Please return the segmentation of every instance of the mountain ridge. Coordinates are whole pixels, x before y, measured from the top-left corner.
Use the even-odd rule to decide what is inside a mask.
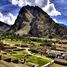
[[[5,32],[9,30],[11,26],[5,23],[0,21],[0,32]]]
[[[59,24],[54,22],[50,16],[40,8],[37,6],[31,6],[27,5],[27,6],[22,7],[19,12],[16,20],[15,21],[14,25],[10,26],[9,25],[5,25],[7,30],[5,31],[9,33],[10,33],[14,34],[13,33],[17,35],[24,36],[22,35],[27,35],[39,37],[51,37],[49,36],[56,38],[67,38],[67,29],[62,26]]]
[[[21,10],[20,10],[17,18],[14,25],[11,26],[11,33],[12,31],[16,33],[14,34],[25,35],[29,35],[29,34],[33,36],[39,36],[44,37],[42,36],[50,37],[48,36],[57,37],[61,37],[62,36],[63,37],[67,35],[67,31],[66,33],[67,30],[67,29],[66,29],[59,24],[54,22],[50,16],[40,8],[37,6],[30,6],[29,5],[22,7]]]
[[[67,25],[63,24],[59,24],[66,29],[67,29]]]

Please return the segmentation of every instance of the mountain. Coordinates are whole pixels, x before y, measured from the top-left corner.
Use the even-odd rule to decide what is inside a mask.
[[[10,25],[9,25],[5,23],[0,21],[0,34],[2,32],[6,32],[10,29]]]
[[[11,26],[10,31],[12,33],[18,34],[22,36],[23,35],[27,35],[36,36],[40,37],[39,36],[44,37],[47,36],[45,37],[53,36],[51,37],[56,37],[60,38],[67,37],[67,29],[66,29],[59,24],[54,22],[52,19],[51,17],[50,19],[50,16],[40,8],[37,6],[30,6],[28,5],[23,7],[22,6],[21,10],[20,10],[17,18],[14,25]]]
[[[60,24],[61,26],[67,29],[67,26],[63,24]]]

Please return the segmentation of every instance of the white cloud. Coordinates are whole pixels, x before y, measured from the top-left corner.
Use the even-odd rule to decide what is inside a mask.
[[[64,23],[56,20],[58,19],[53,18],[53,19],[56,23],[60,23],[62,24]]]
[[[20,7],[24,6],[24,1],[26,0],[22,1],[24,0],[10,0],[10,2],[14,5],[18,5]]]
[[[51,16],[57,16],[62,14],[56,9],[54,4],[49,1],[51,0],[8,0],[13,4],[11,5],[16,5],[14,6],[18,5],[20,7],[27,6],[25,5],[38,6],[40,7]],[[8,15],[3,15],[0,11],[0,21],[4,22],[11,25],[14,24],[15,20],[17,16],[15,16],[11,13],[6,14]]]
[[[42,9],[44,10],[51,16],[57,16],[62,14],[57,10],[56,9],[53,3],[52,3],[48,5],[44,8]]]
[[[57,23],[59,22],[54,18],[53,20]]]
[[[65,24],[61,21],[56,20],[58,19],[53,18],[53,19],[56,23],[63,24]]]
[[[16,18],[17,17],[12,15],[14,14],[10,13],[6,14],[8,15],[3,15],[0,11],[0,21],[1,21],[10,25],[14,24]]]
[[[13,5],[17,5],[18,4],[18,0],[11,0],[11,1]]]
[[[3,15],[0,11],[0,21],[4,22]]]
[[[51,0],[11,0],[11,3],[14,5],[18,5],[20,7],[27,5],[35,6],[36,5],[40,7],[51,16],[57,16],[62,14],[56,9],[54,4],[49,1]]]

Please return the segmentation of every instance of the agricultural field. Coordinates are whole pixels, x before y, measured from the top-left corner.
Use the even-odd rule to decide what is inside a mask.
[[[22,61],[27,62],[33,63],[33,64],[41,66],[40,67],[52,61],[52,57],[50,60],[50,58],[46,58],[48,57],[46,51],[49,50],[49,51],[54,50],[54,51],[59,50],[59,51],[63,50],[65,53],[67,50],[64,48],[67,48],[67,42],[62,40],[53,39],[51,38],[52,39],[48,38],[50,39],[46,38],[30,37],[21,37],[17,36],[13,37],[10,35],[9,36],[3,35],[5,36],[0,36],[1,38],[0,39],[2,43],[2,44],[6,44],[7,47],[7,44],[9,48],[14,47],[15,47],[17,48],[9,49],[9,53],[7,49],[6,48],[7,52],[7,55],[6,56],[13,58],[15,58]],[[54,65],[58,67],[61,66],[63,67],[63,65],[55,64],[51,65],[51,67],[55,66]],[[24,49],[19,51],[20,48],[24,48]],[[64,67],[67,67],[65,65]],[[4,47],[3,45],[2,47]],[[64,45],[66,46],[63,46]]]
[[[49,67],[67,67],[67,66],[62,65],[54,63],[55,64],[53,64]]]
[[[38,55],[34,55],[33,53],[33,55],[29,55],[24,49],[23,51],[19,51],[15,54],[10,54],[9,57],[14,58],[16,58],[23,61],[25,60],[26,62],[30,62],[36,64],[40,66],[42,66],[52,61],[52,60],[46,57],[42,57]]]

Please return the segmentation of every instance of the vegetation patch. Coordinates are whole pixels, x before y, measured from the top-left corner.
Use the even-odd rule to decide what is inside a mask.
[[[38,57],[34,55],[32,56],[31,56],[25,59],[28,61],[39,65],[40,66],[42,66],[50,62],[50,60],[46,58],[44,58]]]
[[[30,62],[35,64],[39,64],[37,65],[42,66],[50,62],[51,62],[51,60],[45,57],[42,57],[38,55],[34,55],[33,53],[33,55],[29,55],[24,49],[23,51],[19,51],[15,54],[10,54],[9,56],[13,58],[16,58],[23,61],[25,60],[26,62]]]

